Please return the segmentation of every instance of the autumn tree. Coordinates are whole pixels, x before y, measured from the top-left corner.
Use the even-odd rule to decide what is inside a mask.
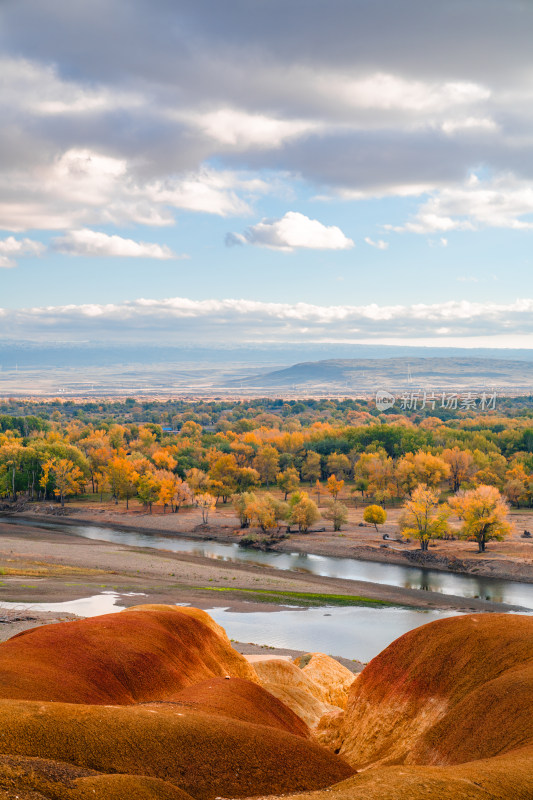
[[[137,483],[139,479],[139,475],[132,464],[126,457],[116,456],[110,459],[105,469],[105,473],[113,495],[117,503],[119,498],[126,500],[126,508],[129,509],[129,499],[135,496],[137,489]]]
[[[299,531],[303,533],[307,532],[310,526],[320,518],[320,514],[316,505],[306,492],[294,492],[289,501],[289,516],[288,520],[290,525],[297,525]]]
[[[173,504],[173,512],[178,513],[182,505],[189,504],[193,501],[193,493],[188,483],[177,476],[174,477],[174,491],[172,500]]]
[[[345,454],[334,452],[327,457],[327,470],[330,475],[333,474],[339,477],[339,479],[344,479],[348,477],[352,467],[350,460]]]
[[[152,455],[152,459],[155,465],[160,469],[164,469],[169,471],[173,471],[176,468],[177,464],[176,460],[173,457],[168,451],[163,449],[160,449],[155,451]]]
[[[60,500],[62,508],[64,506],[66,497],[80,492],[82,484],[84,478],[82,470],[69,459],[50,458],[43,466],[43,473],[47,478],[52,477],[54,485],[54,493]]]
[[[414,490],[419,484],[423,484],[431,488],[436,488],[450,474],[450,466],[445,460],[428,452],[419,451],[416,453],[408,453],[397,462],[395,471],[398,485],[403,490],[405,494],[412,494]]]
[[[286,503],[278,500],[268,492],[259,496],[251,495],[250,500],[246,507],[246,514],[251,524],[255,523],[261,530],[266,531],[273,528],[278,527],[280,522],[286,519],[288,515],[288,507]]]
[[[208,481],[208,475],[202,470],[194,467],[186,471],[186,479],[189,486],[194,495],[207,489]]]
[[[167,506],[170,505],[172,510],[173,502],[175,491],[175,483],[176,477],[170,470],[157,470],[156,477],[159,483],[158,501],[163,507],[163,512],[165,515]]]
[[[208,522],[210,512],[215,508],[216,504],[216,497],[207,492],[201,494],[196,497],[196,501],[198,506],[201,510],[203,524],[207,524]]]
[[[320,479],[322,474],[321,467],[321,458],[318,452],[308,451],[301,468],[301,474],[302,480],[311,482]]]
[[[450,499],[449,504],[463,523],[459,533],[461,538],[477,541],[479,552],[484,552],[488,541],[495,540],[500,541],[510,534],[512,528],[508,518],[508,506],[497,489],[492,486],[480,485],[474,489],[460,492],[454,497]]]
[[[327,485],[327,490],[335,500],[338,496],[342,490],[344,486],[344,480],[337,480],[335,473],[328,478]]]
[[[256,495],[250,492],[245,492],[234,495],[232,499],[233,506],[239,518],[241,530],[249,527],[251,522],[250,509],[251,505],[257,502]]]
[[[523,464],[519,463],[515,463],[513,467],[505,472],[506,481],[503,488],[504,493],[511,504],[519,508],[521,504],[526,505],[529,499],[529,492],[528,492],[531,476],[526,473]]]
[[[268,486],[275,478],[278,472],[279,458],[279,454],[277,450],[269,444],[259,449],[254,459],[254,467],[259,473],[263,482]]]
[[[333,500],[328,501],[326,511],[322,514],[325,518],[333,522],[333,527],[334,531],[340,531],[342,526],[348,522],[348,510],[346,506],[337,500],[331,499]]]
[[[439,493],[422,483],[413,490],[412,495],[405,503],[399,520],[400,528],[404,536],[419,539],[421,550],[427,551],[431,539],[444,537],[448,531],[448,518],[451,510],[445,505],[439,505]]]
[[[277,474],[276,479],[278,487],[284,494],[284,500],[287,500],[288,494],[296,491],[300,483],[300,479],[298,471],[293,467],[289,467],[284,471]]]
[[[442,458],[449,465],[450,471],[449,477],[450,479],[450,488],[454,493],[458,491],[462,483],[468,479],[472,473],[474,462],[472,454],[469,451],[461,450],[456,446],[451,449],[445,449],[442,453]]]
[[[366,507],[364,511],[363,516],[364,521],[375,526],[376,531],[379,530],[377,526],[385,523],[387,516],[386,512],[381,506],[374,504]]]
[[[139,499],[144,506],[149,508],[150,514],[152,514],[152,509],[153,503],[157,502],[160,490],[160,483],[154,475],[150,473],[146,473],[138,478],[137,485],[137,492]]]
[[[237,492],[246,492],[252,487],[259,485],[260,481],[260,477],[259,473],[256,469],[248,467],[241,467],[236,471],[235,477],[237,485]]]
[[[0,447],[0,464],[9,476],[9,484],[11,488],[11,494],[13,501],[17,501],[16,476],[24,455],[24,447],[19,443],[15,441],[8,441]]]

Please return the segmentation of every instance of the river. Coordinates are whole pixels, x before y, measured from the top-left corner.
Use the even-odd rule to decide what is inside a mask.
[[[477,598],[533,609],[533,584],[452,573],[410,566],[294,552],[267,552],[244,549],[237,544],[195,540],[179,535],[162,535],[87,525],[63,525],[57,522],[26,520],[3,517],[3,522],[50,529],[90,539],[140,547],[192,554],[229,562],[265,566],[281,570],[289,570],[327,577],[363,581],[411,589],[436,592],[468,598]]]

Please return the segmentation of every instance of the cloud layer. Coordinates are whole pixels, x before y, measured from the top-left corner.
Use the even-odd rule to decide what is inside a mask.
[[[305,303],[287,304],[231,299],[202,301],[179,297],[162,300],[143,299],[115,304],[70,305],[12,310],[0,308],[0,335],[24,338],[58,339],[74,330],[80,338],[95,340],[119,339],[131,341],[156,341],[164,334],[166,343],[218,343],[244,341],[251,343],[292,341],[297,342],[344,342],[371,341],[378,342],[403,341],[434,342],[450,345],[460,339],[464,346],[479,344],[483,341],[494,346],[526,347],[533,345],[533,299],[521,299],[509,304],[460,302],[429,304],[382,306],[375,304],[322,306]]]
[[[426,0],[331,0],[326,13],[320,0],[287,3],[273,0],[252,7],[243,0],[182,2],[135,0],[70,4],[67,12],[61,0],[26,0],[2,5],[1,68],[4,84],[0,104],[0,178],[5,189],[0,207],[0,226],[7,230],[76,228],[107,223],[171,224],[181,209],[236,217],[250,214],[254,198],[269,190],[257,173],[297,177],[327,194],[346,198],[431,193],[416,218],[396,227],[414,233],[486,225],[528,227],[531,204],[526,188],[533,176],[533,102],[531,85],[533,5],[519,0],[431,3]],[[482,164],[490,179],[482,191],[504,197],[505,213],[464,185],[465,177]]]

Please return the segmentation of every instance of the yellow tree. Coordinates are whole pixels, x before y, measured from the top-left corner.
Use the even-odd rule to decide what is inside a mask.
[[[300,483],[300,478],[297,469],[293,467],[289,467],[284,471],[279,473],[276,477],[276,481],[279,489],[284,492],[284,500],[286,500],[289,493],[291,493],[297,490]]]
[[[160,482],[153,474],[147,473],[138,477],[137,486],[137,493],[140,500],[143,505],[149,507],[150,514],[152,514],[152,505],[159,499],[160,486]]]
[[[497,488],[492,486],[480,485],[474,489],[458,493],[455,497],[449,500],[449,504],[463,523],[459,533],[462,538],[477,541],[479,552],[485,552],[487,541],[496,540],[502,540],[511,533],[512,528],[508,518],[508,507]]]
[[[232,454],[223,454],[217,453],[214,457],[211,464],[208,475],[208,487],[210,492],[216,497],[222,497],[224,503],[226,503],[228,498],[237,490],[238,483],[237,478],[239,470],[235,456]]]
[[[401,531],[404,536],[419,539],[421,550],[427,551],[431,538],[442,538],[448,531],[448,518],[451,510],[445,505],[439,505],[439,496],[438,492],[421,483],[413,490],[411,498],[405,502],[399,521]]]
[[[159,487],[158,502],[163,505],[163,513],[166,514],[166,507],[170,504],[172,507],[175,490],[175,479],[176,477],[171,471],[162,469],[157,471],[156,476],[159,482]]]
[[[329,474],[334,474],[340,478],[346,478],[350,473],[352,466],[350,461],[346,454],[334,452],[327,457],[327,470]]]
[[[168,451],[163,449],[160,449],[155,451],[152,455],[152,459],[154,463],[158,468],[170,471],[174,470],[177,464],[176,460],[173,457]]]
[[[386,512],[381,506],[373,504],[366,507],[364,511],[363,516],[364,521],[374,525],[378,532],[377,524],[384,524],[387,518]]]
[[[427,452],[420,450],[416,454],[408,453],[399,460],[396,466],[396,479],[399,486],[407,493],[411,494],[418,484],[423,484],[434,489],[450,474],[450,466],[444,459]]]
[[[344,480],[337,480],[335,473],[328,478],[327,485],[327,491],[331,494],[334,499],[336,499],[344,486]]]
[[[125,457],[121,456],[116,456],[110,459],[105,469],[105,472],[110,488],[117,504],[119,498],[126,500],[126,507],[129,508],[129,499],[135,496],[137,489],[137,483],[140,477],[135,469],[134,464]]]
[[[291,497],[289,501],[289,524],[298,526],[299,531],[303,533],[307,532],[310,526],[320,518],[320,514],[316,505],[306,492],[295,492]]]
[[[197,468],[192,468],[186,471],[186,478],[188,484],[194,495],[204,490],[207,488],[208,480],[207,474],[203,471]]]
[[[50,458],[43,466],[43,471],[47,476],[53,478],[54,486],[54,494],[60,498],[62,508],[65,502],[65,497],[71,495],[79,493],[84,477],[81,469],[69,459],[55,458]]]
[[[177,476],[174,477],[173,512],[178,513],[182,505],[191,503],[193,499],[193,493],[188,483]]]
[[[4,443],[0,448],[0,464],[3,465],[10,477],[12,499],[16,501],[17,497],[16,480],[17,471],[21,463],[24,453],[24,447],[20,444],[14,441]]]
[[[216,498],[211,494],[206,492],[197,496],[196,501],[198,506],[201,510],[203,523],[207,525],[208,521],[210,512],[215,508],[216,504]]]
[[[277,527],[282,520],[286,519],[288,512],[288,508],[287,504],[276,499],[270,494],[267,493],[260,496],[251,494],[249,503],[245,507],[245,513],[251,524],[255,523],[264,531]]]

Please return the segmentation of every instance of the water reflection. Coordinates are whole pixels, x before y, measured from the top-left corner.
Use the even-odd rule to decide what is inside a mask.
[[[327,577],[364,581],[418,590],[430,591],[470,598],[480,598],[533,609],[533,584],[449,573],[412,566],[380,563],[347,558],[331,557],[294,552],[282,553],[243,550],[236,544],[227,544],[210,541],[199,542],[177,535],[163,535],[117,530],[103,527],[76,525],[63,526],[58,523],[17,520],[4,518],[3,522],[53,529],[90,539],[190,554],[236,563],[244,563],[256,566],[268,566],[282,570],[292,570]]]

